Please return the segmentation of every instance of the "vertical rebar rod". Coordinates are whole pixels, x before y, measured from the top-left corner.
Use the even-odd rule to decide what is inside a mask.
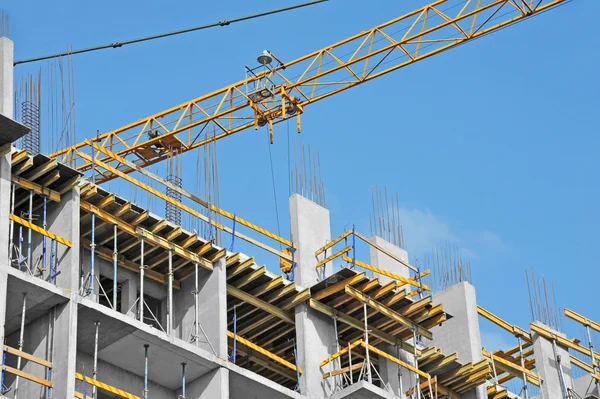
[[[139,306],[138,316],[140,321],[144,323],[144,265],[144,240],[143,238],[140,240],[141,244],[140,252],[141,250],[140,269],[140,293],[139,302],[138,306]]]
[[[118,269],[118,249],[117,244],[118,228],[116,224],[114,225],[113,252],[113,308],[116,312],[117,308],[117,301]]]
[[[173,271],[172,256],[172,252],[173,251],[169,250],[168,255],[168,305],[167,328],[167,335],[171,335],[172,331],[173,315]]]
[[[100,322],[98,321],[94,321],[95,327],[94,350],[94,351],[92,375],[94,380],[98,380],[97,375],[98,347],[99,329]],[[93,399],[97,399],[97,389],[95,385],[92,388],[92,395]]]
[[[46,258],[46,236],[42,234],[42,269],[47,271]],[[43,199],[43,229],[47,231],[47,198],[44,194]],[[42,272],[42,279],[43,277],[43,271]],[[49,274],[50,276],[50,272],[49,270]]]
[[[25,320],[26,314],[27,294],[23,292],[23,300],[21,318],[21,322],[19,338],[18,347],[19,345],[19,351],[22,352],[24,345],[24,338]],[[19,376],[17,375],[15,379],[14,399],[18,399],[19,381]],[[18,356],[17,361],[17,370],[21,370],[21,363],[22,359],[21,356]]]
[[[198,263],[194,263],[195,273],[195,289],[193,293],[195,298],[195,325],[194,329],[195,339],[195,343],[198,348],[199,344],[199,297],[198,274]]]
[[[31,259],[32,245],[32,229],[28,227],[28,239],[27,260],[30,271],[31,271],[32,263]],[[29,209],[28,220],[30,224],[33,224],[33,190],[30,190],[29,199]]]
[[[368,317],[367,306],[366,302],[363,302],[364,321],[365,339],[366,358],[367,374],[367,379],[369,383],[372,383],[371,368],[369,351],[369,347],[368,324]]]
[[[91,250],[90,259],[90,266],[89,287],[89,291],[90,295],[94,295],[94,290],[95,268],[94,262],[95,254],[95,214],[93,211],[91,214],[91,233],[90,252]]]
[[[148,399],[148,352],[149,344],[144,344],[144,384],[143,397],[144,399]]]
[[[182,364],[181,362],[182,370],[182,399],[186,399],[186,377],[185,370],[186,364],[184,361]]]

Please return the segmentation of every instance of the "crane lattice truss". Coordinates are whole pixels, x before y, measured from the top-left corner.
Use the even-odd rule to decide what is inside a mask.
[[[275,67],[210,93],[98,136],[92,141],[128,161],[128,165],[97,151],[95,157],[124,173],[133,172],[132,163],[144,167],[161,161],[174,151],[185,152],[252,127],[268,126],[271,133],[273,124],[295,117],[300,130],[300,116],[308,105],[355,86],[495,31],[558,5],[567,0],[470,0],[450,6],[443,0],[439,0],[430,4],[292,61]],[[88,140],[51,154],[81,171],[90,170],[93,150]],[[272,97],[256,102],[248,95],[246,88],[267,79],[274,84]],[[118,177],[115,173],[98,168],[98,183]],[[217,135],[206,135],[211,125],[217,129]]]

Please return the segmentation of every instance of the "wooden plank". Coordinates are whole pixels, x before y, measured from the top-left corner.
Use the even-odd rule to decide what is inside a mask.
[[[52,239],[70,248],[72,245],[71,241],[57,235],[25,220],[13,214],[10,214],[10,219],[17,223],[34,231]]]
[[[22,358],[45,367],[50,368],[52,367],[52,363],[46,360],[37,357],[30,354],[11,347],[6,345],[4,345],[4,351],[16,356],[20,356]]]
[[[355,371],[360,369],[364,366],[362,361],[352,365],[352,367],[349,366],[329,372],[323,373],[323,379],[329,378],[337,375],[344,374],[350,371],[354,372]]]
[[[533,332],[538,334],[545,338],[550,340],[555,339],[558,345],[572,349],[581,353],[589,357],[591,353],[589,348],[581,345],[575,342],[574,340],[568,339],[556,334],[549,329],[534,323],[530,323],[530,327]],[[600,353],[594,352],[595,359],[600,359]]]
[[[61,195],[64,194],[72,189],[79,184],[81,180],[81,175],[77,175],[72,177],[63,183],[58,187],[56,191],[58,191]]]
[[[264,266],[259,267],[256,269],[252,270],[239,279],[232,283],[233,285],[234,283],[236,288],[242,288],[251,282],[264,275],[267,271],[266,266],[262,265]]]
[[[41,385],[47,387],[51,387],[53,386],[52,382],[29,373],[11,367],[6,365],[2,365],[2,370],[6,372],[25,379],[30,381]]]
[[[518,378],[523,379],[524,374],[528,382],[539,387],[541,379],[539,375],[510,361],[495,355],[491,354],[484,349],[482,349],[482,353],[484,357],[490,360],[494,361],[496,368],[500,369],[509,373]]]
[[[277,307],[261,300],[227,283],[227,293],[266,312],[271,314],[290,324],[295,325],[295,320],[293,316]]]
[[[84,399],[84,397],[82,393],[76,391],[74,395],[74,397],[80,399]],[[89,396],[86,395],[85,399],[94,399],[93,397]]]
[[[33,158],[29,157],[22,163],[12,168],[12,173],[15,175],[20,175],[31,168],[33,165]]]
[[[46,187],[21,177],[14,175],[13,174],[11,179],[13,183],[26,190],[32,190],[37,194],[41,196],[45,196],[52,201],[56,202],[60,202],[61,194],[58,192],[50,189]]]
[[[350,286],[345,286],[345,293],[365,303],[379,312],[401,324],[408,328],[415,328],[417,333],[430,340],[434,338],[431,332],[410,319],[403,316],[399,313],[370,297],[363,292],[356,289]]]

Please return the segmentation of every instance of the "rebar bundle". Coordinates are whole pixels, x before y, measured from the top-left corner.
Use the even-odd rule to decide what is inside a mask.
[[[404,243],[403,230],[400,218],[400,209],[398,197],[398,192],[394,196],[388,197],[387,188],[381,189],[377,185],[373,188],[371,185],[372,210],[369,214],[371,236],[378,236],[399,247],[404,249]]]

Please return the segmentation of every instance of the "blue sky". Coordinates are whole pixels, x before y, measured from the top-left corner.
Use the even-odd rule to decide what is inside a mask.
[[[334,237],[350,224],[368,234],[368,215],[371,205],[369,186],[377,184],[399,194],[407,248],[413,257],[447,241],[462,247],[465,258],[471,262],[480,305],[525,328],[529,318],[524,270],[529,267],[555,281],[559,306],[571,308],[600,321],[594,289],[598,281],[597,260],[600,191],[598,187],[598,117],[600,85],[597,74],[600,57],[597,51],[599,2],[576,0],[563,7],[396,72],[311,106],[302,117],[303,141],[320,150],[323,175]],[[77,56],[74,60],[78,139],[109,130],[244,78],[244,68],[266,47],[287,61],[425,4],[421,2],[334,0],[308,9],[162,40]],[[234,0],[215,2],[180,1],[175,5],[160,1],[32,2],[9,0],[1,5],[11,16],[11,32],[17,59],[65,50],[68,43],[79,48],[197,25],[278,7],[284,3],[273,1],[251,2]],[[247,131],[218,143],[222,207],[277,232],[266,131]],[[287,133],[285,124],[277,125],[273,156],[282,233],[288,231]],[[191,188],[195,174],[188,157],[184,179]],[[17,79],[38,66],[18,66]],[[162,167],[151,168],[162,174]]]

